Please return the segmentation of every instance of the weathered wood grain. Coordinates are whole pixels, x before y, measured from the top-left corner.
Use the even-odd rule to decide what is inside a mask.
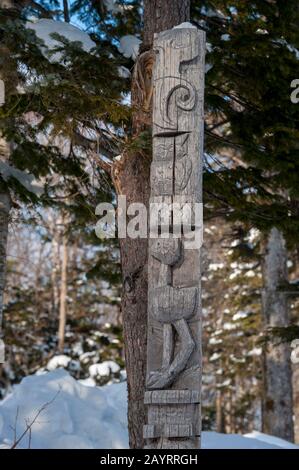
[[[167,30],[155,36],[154,49],[156,56],[153,79],[154,84],[153,105],[153,161],[151,167],[151,203],[160,203],[166,206],[151,229],[159,238],[149,240],[148,350],[147,371],[147,390],[145,394],[145,403],[148,407],[148,424],[143,428],[147,448],[188,449],[200,447],[201,332],[200,269],[200,248],[195,245],[190,249],[190,238],[197,234],[196,203],[202,203],[203,110],[205,33],[193,28]],[[175,202],[180,208],[180,212],[171,211],[167,213],[167,206]],[[182,221],[191,224],[187,231],[182,234]],[[184,203],[188,203],[189,209],[185,211]]]

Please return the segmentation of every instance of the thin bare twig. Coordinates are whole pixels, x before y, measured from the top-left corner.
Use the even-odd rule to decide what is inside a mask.
[[[11,449],[16,449],[16,448],[26,435],[29,433],[29,445],[31,445],[32,429],[32,427],[35,423],[42,412],[55,401],[61,390],[60,388],[55,395],[51,400],[47,402],[39,409],[34,417],[30,422],[26,420],[25,419],[26,427],[24,431],[20,436],[19,438],[15,439]],[[16,423],[15,425],[15,430],[16,428]],[[17,421],[17,416],[16,419]]]

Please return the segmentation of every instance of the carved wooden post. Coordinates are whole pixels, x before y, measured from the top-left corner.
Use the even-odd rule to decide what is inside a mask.
[[[201,427],[200,406],[201,371],[201,316],[200,293],[200,247],[187,248],[188,237],[186,233],[179,239],[172,235],[176,230],[176,220],[171,213],[170,234],[168,238],[149,239],[148,352],[145,402],[148,407],[148,423],[144,428],[144,436],[147,448],[184,449],[199,448]],[[202,172],[203,127],[204,75],[205,32],[190,28],[177,28],[155,35],[154,44],[155,55],[153,109],[153,161],[151,169],[151,203],[190,203],[194,218],[194,205],[202,202],[201,176]]]

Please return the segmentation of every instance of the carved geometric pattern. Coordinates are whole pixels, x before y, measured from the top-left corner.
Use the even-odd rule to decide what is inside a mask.
[[[163,405],[168,404],[193,404],[200,403],[200,392],[197,390],[178,390],[172,389],[170,390],[161,390],[149,391],[145,392],[145,396],[144,401],[145,404],[159,404]]]
[[[171,286],[163,286],[157,288],[151,292],[153,299],[153,314],[157,320],[163,323],[172,323],[182,319],[187,319],[193,316],[198,303],[198,287],[179,288],[175,288]]]
[[[172,238],[161,238],[149,241],[148,340],[148,352],[145,403],[148,407],[148,423],[144,428],[144,437],[147,441],[147,448],[193,448],[199,446],[200,426],[200,372],[201,368],[200,305],[200,281],[199,250],[186,254],[186,238],[179,240],[175,238],[175,228],[180,222],[173,212],[170,216]],[[201,169],[203,122],[203,99],[205,36],[204,32],[187,28],[166,31],[155,36],[154,42],[155,60],[153,79],[154,90],[153,97],[153,160],[151,166],[151,201],[182,203],[179,198],[191,203],[190,219],[194,220],[194,211],[193,202],[201,202]],[[164,226],[162,216],[158,225],[162,230]],[[184,220],[189,216],[184,213]]]

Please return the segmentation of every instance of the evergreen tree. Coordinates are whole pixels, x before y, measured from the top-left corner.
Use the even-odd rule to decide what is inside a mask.
[[[266,235],[274,226],[283,234],[290,249],[296,245],[298,229],[298,152],[297,107],[290,102],[290,83],[298,74],[298,9],[296,1],[260,1],[251,2],[222,0],[208,1],[177,1],[145,0],[143,12],[140,1],[133,0],[121,2],[78,0],[71,2],[69,13],[58,1],[18,2],[22,9],[1,12],[1,44],[2,52],[1,77],[6,83],[6,103],[1,109],[1,137],[12,146],[9,157],[10,175],[1,180],[1,193],[10,195],[16,203],[51,205],[71,213],[78,229],[95,222],[94,207],[103,200],[114,200],[116,194],[126,194],[128,202],[148,202],[149,193],[150,131],[151,108],[150,104],[152,57],[151,48],[153,33],[190,19],[189,8],[191,2],[191,21],[207,31],[208,43],[206,86],[205,166],[204,187],[206,216],[224,216],[227,222],[242,222],[246,233],[254,226]],[[127,240],[121,242],[123,285],[123,313],[129,396],[129,422],[131,447],[142,447],[142,425],[145,417],[143,399],[145,373],[147,301],[147,240]],[[56,46],[49,48],[25,23],[29,17],[46,18],[50,21],[68,19],[68,15],[87,27],[96,47],[87,51],[77,43],[56,34]],[[125,59],[119,52],[119,45],[123,50],[128,35],[143,39],[135,66],[130,51]],[[44,193],[39,198],[17,173],[16,169],[43,181]],[[67,143],[67,152],[63,151],[58,139]],[[131,84],[126,69],[133,70]],[[131,89],[131,106],[126,104]]]
[[[247,226],[254,226],[260,229],[266,237],[270,231],[277,230],[286,238],[289,248],[297,243],[298,223],[298,188],[296,175],[298,171],[298,132],[296,124],[298,120],[298,108],[290,101],[291,83],[298,70],[298,7],[297,2],[270,2],[215,1],[211,2],[193,2],[194,19],[203,27],[207,29],[208,39],[211,45],[207,60],[211,67],[207,75],[207,91],[206,95],[207,113],[212,115],[206,129],[206,152],[219,162],[217,170],[210,171],[211,166],[208,159],[204,188],[207,200],[219,212],[227,211],[227,219],[243,221]],[[265,430],[292,440],[292,419],[290,353],[288,346],[278,345],[274,350],[270,345],[265,354],[265,366],[264,371],[265,385],[264,416]],[[288,319],[286,293],[273,292],[264,305],[266,326],[277,324],[287,327]],[[268,286],[281,276],[270,265],[264,269],[265,294]],[[275,361],[275,372],[268,374],[272,362],[270,350],[275,355],[283,355],[284,361]],[[234,167],[221,156],[229,151],[233,157]],[[281,299],[280,307],[276,311],[273,305],[273,295]],[[288,375],[282,382],[288,382],[285,390],[279,385],[284,373]],[[272,257],[280,257],[278,247]],[[285,403],[283,412],[277,403]],[[264,256],[265,262],[270,261],[265,251]],[[286,254],[281,262],[286,265]],[[283,282],[287,284],[285,276]]]

